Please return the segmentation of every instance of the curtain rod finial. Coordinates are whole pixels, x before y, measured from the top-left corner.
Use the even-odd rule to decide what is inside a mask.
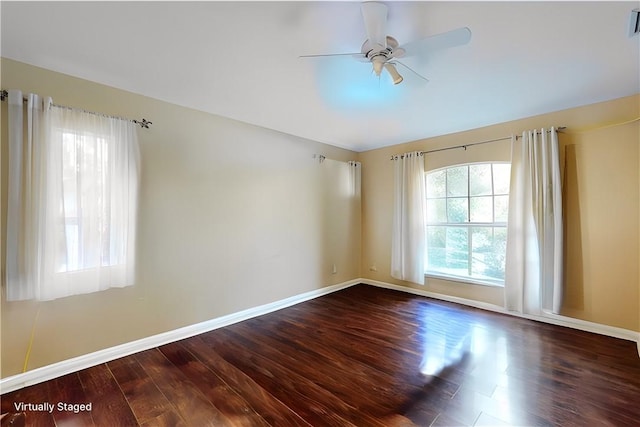
[[[135,120],[133,120],[133,123],[139,124],[141,127],[142,128],[147,128],[147,130],[152,123],[151,121],[147,121],[144,117],[141,121]]]

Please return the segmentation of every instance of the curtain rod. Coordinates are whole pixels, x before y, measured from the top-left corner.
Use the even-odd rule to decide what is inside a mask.
[[[487,140],[466,144],[436,149],[425,151],[419,151],[420,155],[449,150],[462,148],[466,151],[467,147],[495,142],[501,141],[514,138],[513,136],[508,136]],[[402,155],[393,155],[389,160],[393,160],[398,158],[402,158]],[[565,125],[556,128],[558,131],[566,129]],[[520,136],[515,136],[516,140],[522,137]],[[541,132],[536,132],[539,134]]]
[[[117,116],[107,115],[108,114],[99,113],[77,108],[55,104],[51,104],[54,106],[59,108],[63,108],[75,111],[80,111],[86,113],[104,117],[113,118],[129,121],[133,123],[141,126],[141,128],[147,128],[147,130],[152,123],[144,118],[141,120],[129,119]],[[8,96],[8,90],[0,90],[0,101],[5,101]],[[25,97],[23,97],[23,102],[27,102],[29,100]]]
[[[315,159],[318,159],[318,161],[321,165],[327,158],[327,157],[321,154],[313,154],[313,156],[311,156]],[[352,163],[356,166],[360,165],[360,162],[353,160],[344,161],[340,160],[335,160],[335,161],[347,163]],[[334,159],[329,159],[332,160]]]

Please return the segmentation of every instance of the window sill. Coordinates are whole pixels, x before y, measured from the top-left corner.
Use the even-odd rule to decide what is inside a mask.
[[[470,285],[476,285],[490,287],[504,288],[504,284],[491,282],[487,282],[464,277],[443,275],[438,274],[434,273],[425,273],[425,278],[429,278],[450,281]]]

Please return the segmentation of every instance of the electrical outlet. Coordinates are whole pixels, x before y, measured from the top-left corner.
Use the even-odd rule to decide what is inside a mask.
[[[332,269],[332,274],[337,274],[337,268],[336,264],[333,264]]]
[[[375,272],[377,272],[377,267],[375,265],[371,265],[373,266],[370,266],[369,270]]]

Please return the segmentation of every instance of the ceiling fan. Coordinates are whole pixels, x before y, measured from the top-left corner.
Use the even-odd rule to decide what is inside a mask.
[[[361,62],[370,62],[375,76],[380,76],[383,69],[387,71],[395,85],[402,82],[403,78],[397,70],[396,65],[400,65],[425,81],[429,80],[397,59],[413,56],[424,56],[434,51],[466,44],[471,40],[471,32],[468,27],[463,27],[410,42],[400,46],[397,40],[386,33],[387,14],[388,8],[383,2],[368,1],[361,3],[361,9],[366,31],[367,38],[362,45],[360,53],[344,53],[309,55],[300,55],[301,58],[340,56],[350,56]]]

